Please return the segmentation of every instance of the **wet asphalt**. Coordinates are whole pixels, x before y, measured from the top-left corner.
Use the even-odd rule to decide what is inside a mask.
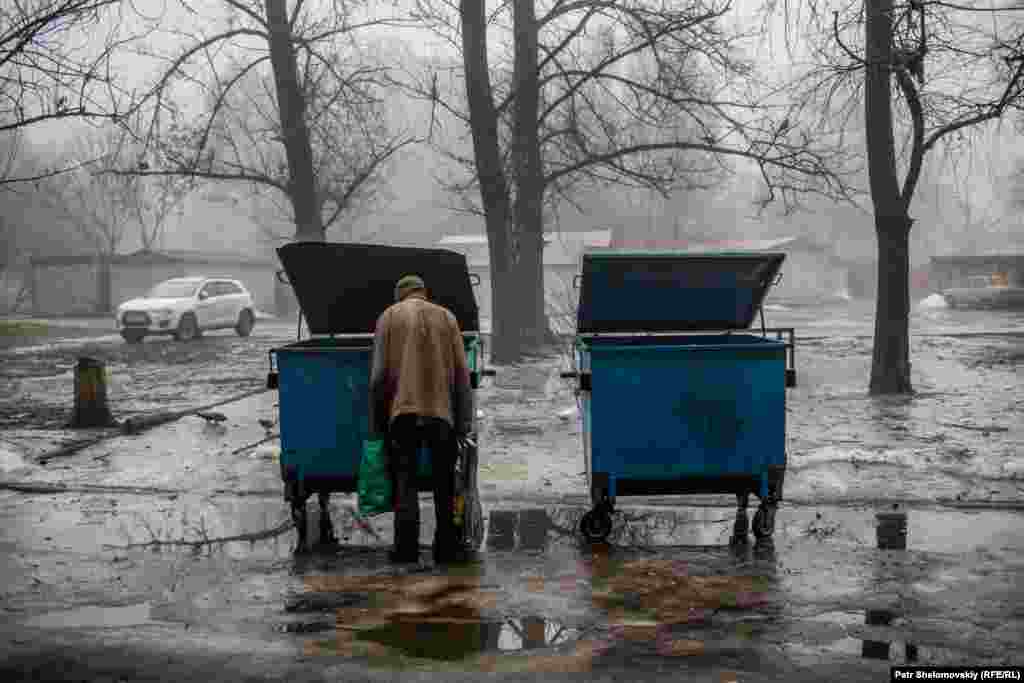
[[[861,395],[870,346],[851,334],[836,344],[806,344],[798,361],[799,386],[787,394],[790,469],[772,543],[731,543],[736,506],[728,496],[622,499],[608,544],[586,544],[574,529],[588,506],[572,389],[559,379],[557,358],[505,369],[480,392],[481,485],[486,531],[475,561],[458,569],[434,567],[430,559],[432,504],[424,494],[421,567],[397,569],[387,565],[390,516],[357,520],[352,496],[333,496],[331,511],[340,544],[297,558],[279,478],[274,437],[277,394],[268,391],[218,408],[228,419],[218,425],[190,416],[135,436],[116,436],[42,465],[31,449],[9,450],[0,483],[1,676],[3,680],[479,680],[481,673],[514,681],[569,677],[593,680],[886,680],[892,663],[1018,665],[1024,637],[1024,517],[1020,463],[1022,390],[1016,360],[1021,344],[1015,337],[925,337],[915,340],[914,368],[923,396],[898,402],[874,402]],[[901,514],[907,523],[904,536],[890,526]]]

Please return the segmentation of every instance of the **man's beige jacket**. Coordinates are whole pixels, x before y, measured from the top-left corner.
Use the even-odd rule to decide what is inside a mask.
[[[405,414],[443,418],[460,433],[468,433],[472,415],[469,370],[461,331],[454,315],[445,308],[427,300],[423,292],[415,292],[382,312],[376,324],[370,385],[370,430],[381,434],[395,417]]]

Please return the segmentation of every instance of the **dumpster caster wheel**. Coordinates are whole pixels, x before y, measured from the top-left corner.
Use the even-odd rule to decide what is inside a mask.
[[[761,505],[755,513],[753,521],[753,532],[756,539],[770,538],[774,532],[776,505]]]
[[[588,542],[592,543],[605,541],[610,534],[612,529],[612,520],[610,512],[604,509],[596,509],[588,512],[582,517],[579,527],[582,534]]]
[[[733,533],[730,539],[730,545],[743,545],[747,543],[750,524],[745,511],[738,515],[734,525]]]
[[[746,538],[750,528],[750,523],[747,515],[746,508],[737,511],[737,515],[734,524],[733,533],[733,537],[739,539]]]

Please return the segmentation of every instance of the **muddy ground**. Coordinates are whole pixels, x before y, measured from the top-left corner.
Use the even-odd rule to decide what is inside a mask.
[[[135,436],[115,436],[63,457],[47,459],[31,439],[65,435],[56,417],[5,430],[6,458],[0,483],[1,675],[4,680],[435,680],[479,680],[479,670],[511,680],[543,680],[581,674],[589,680],[885,680],[891,663],[1020,665],[1019,643],[1024,641],[1024,465],[1020,336],[975,329],[915,338],[912,353],[918,396],[897,400],[870,400],[864,390],[871,345],[861,325],[836,334],[834,320],[827,329],[809,330],[797,351],[798,386],[786,392],[790,467],[773,543],[731,546],[735,503],[719,496],[622,499],[609,544],[584,544],[574,529],[588,505],[573,387],[560,379],[557,356],[503,369],[479,391],[482,490],[487,528],[478,561],[456,572],[439,570],[429,563],[432,507],[424,494],[421,571],[397,571],[386,565],[390,516],[360,522],[352,513],[353,497],[334,495],[331,509],[341,545],[298,558],[281,490],[274,437],[277,394],[266,392],[218,408],[229,419],[218,425],[190,416]],[[189,348],[159,339],[134,348],[109,339],[89,342],[122,379],[110,396],[119,415],[213,399],[263,383],[267,347],[293,338],[294,330],[282,323],[247,341],[217,333]],[[6,412],[58,411],[71,382],[68,366],[84,347],[73,343],[5,353],[3,369],[26,393],[0,402]],[[907,513],[906,550],[880,550],[877,513],[895,511]]]
[[[110,321],[98,319],[58,325],[51,322],[46,326],[47,336],[29,338],[5,348],[0,345],[0,429],[60,429],[69,422],[73,398],[74,370],[78,357],[88,357],[102,361],[108,370],[108,390],[112,411],[120,420],[143,413],[177,410],[210,403],[264,387],[268,368],[267,351],[274,346],[294,341],[296,330],[293,322],[260,320],[249,338],[240,338],[230,331],[213,331],[192,342],[180,343],[166,337],[147,338],[142,344],[128,344],[110,330]]]

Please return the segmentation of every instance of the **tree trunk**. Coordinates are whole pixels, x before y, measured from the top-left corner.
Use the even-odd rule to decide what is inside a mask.
[[[289,167],[289,194],[293,207],[297,241],[324,241],[324,230],[317,195],[310,138],[305,119],[305,106],[304,95],[299,86],[298,72],[287,11],[286,0],[265,0],[266,12],[269,29],[269,45],[283,136]]]
[[[872,395],[889,394],[904,394],[912,392],[909,356],[909,233],[912,221],[907,216],[876,216],[876,230],[878,241],[878,283],[876,295],[876,310],[870,391]]]
[[[543,173],[538,126],[540,88],[538,66],[538,26],[535,14],[535,0],[515,0],[513,16],[514,24],[514,66],[515,106],[513,159],[515,163],[516,198],[515,215],[518,243],[517,258],[514,263],[519,294],[521,319],[521,351],[537,350],[548,342],[549,330],[546,309],[543,263]]]
[[[520,358],[520,332],[515,281],[512,270],[512,247],[509,226],[511,215],[508,185],[500,156],[497,113],[493,102],[487,53],[485,6],[478,0],[461,0],[460,7],[465,78],[475,161],[484,211],[490,261],[492,301],[491,354],[493,363],[501,364],[514,362]]]
[[[909,370],[909,230],[912,222],[908,215],[908,203],[901,197],[897,175],[891,101],[892,27],[892,0],[866,0],[866,55],[865,112],[869,179],[874,211],[879,254],[873,355],[869,390],[872,395],[910,393],[912,389]]]

